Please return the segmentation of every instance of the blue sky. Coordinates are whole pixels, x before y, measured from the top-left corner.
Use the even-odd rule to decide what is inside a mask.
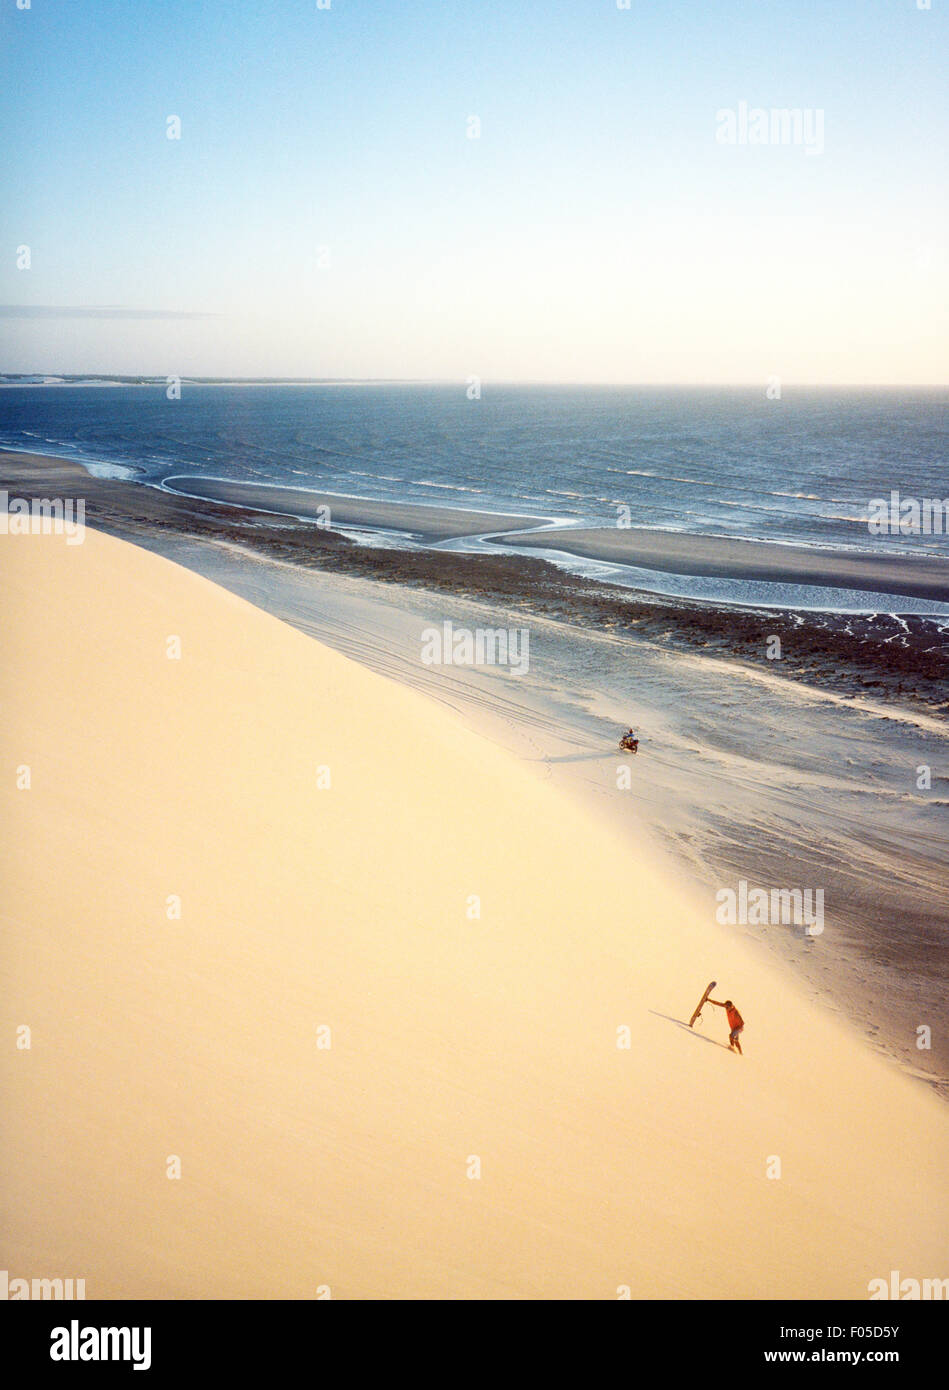
[[[946,237],[949,106],[945,98],[949,0],[920,11],[915,0],[633,0],[626,11],[613,0],[407,0],[335,0],[321,11],[314,0],[87,0],[33,0],[29,11],[5,0],[0,11],[0,111],[3,127],[0,281],[2,370],[488,378],[523,380],[762,380],[772,373],[803,381],[945,381],[949,302]],[[716,112],[742,103],[823,112],[823,148],[724,146],[716,141]],[[26,306],[110,306],[207,318],[23,317]],[[168,116],[181,118],[181,140],[166,139]],[[30,246],[31,268],[17,270],[17,247]],[[481,119],[480,139],[465,137],[470,115]]]

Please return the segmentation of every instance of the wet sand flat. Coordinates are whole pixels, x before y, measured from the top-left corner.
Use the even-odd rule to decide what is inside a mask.
[[[505,545],[563,552],[585,558],[656,569],[671,573],[720,578],[750,579],[866,590],[949,601],[949,563],[935,557],[907,556],[883,549],[899,543],[897,539],[878,539],[879,555],[818,550],[782,544],[633,528],[579,528],[505,536]],[[867,536],[868,548],[874,544],[874,537]]]
[[[518,531],[541,519],[522,515],[490,513],[475,510],[375,500],[307,490],[182,476],[172,476],[165,480],[167,486],[188,496],[232,505],[321,521],[329,510],[328,525],[364,526],[405,532],[432,541],[452,539],[489,532]]]

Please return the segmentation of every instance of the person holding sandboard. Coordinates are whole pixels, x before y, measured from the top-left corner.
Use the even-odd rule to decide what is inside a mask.
[[[742,1051],[738,1035],[743,1031],[744,1023],[741,1015],[731,1000],[717,1001],[709,997],[708,1002],[714,1005],[725,1009],[730,1030],[729,1041],[729,1048],[736,1051],[741,1055]]]

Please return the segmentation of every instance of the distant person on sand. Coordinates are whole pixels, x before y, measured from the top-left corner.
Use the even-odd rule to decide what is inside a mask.
[[[742,1051],[738,1035],[743,1031],[744,1023],[739,1012],[731,1000],[719,1001],[709,998],[708,1002],[725,1009],[730,1030],[729,1047],[737,1050],[741,1056]]]

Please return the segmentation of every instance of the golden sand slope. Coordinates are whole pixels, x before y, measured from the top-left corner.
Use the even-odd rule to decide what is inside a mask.
[[[445,710],[368,672],[172,563],[89,530],[82,546],[54,537],[5,538],[0,546],[4,617],[0,810],[3,818],[2,1227],[0,1265],[13,1275],[86,1277],[88,1297],[155,1296],[352,1297],[614,1297],[623,1285],[636,1297],[865,1297],[871,1277],[946,1275],[948,1125],[939,1102],[865,1051],[846,1029],[797,997],[729,930],[694,919],[664,865],[609,836]],[[745,1058],[728,1053],[720,1011],[697,1037],[677,1025],[713,974],[746,1014]],[[14,1046],[20,1024],[33,1030],[30,1050]],[[781,1158],[782,1177],[765,1176],[770,1155]],[[168,637],[180,638],[181,659],[166,656]],[[167,916],[170,896],[181,898],[181,920]],[[180,1158],[181,1179],[166,1176],[170,1155]]]

